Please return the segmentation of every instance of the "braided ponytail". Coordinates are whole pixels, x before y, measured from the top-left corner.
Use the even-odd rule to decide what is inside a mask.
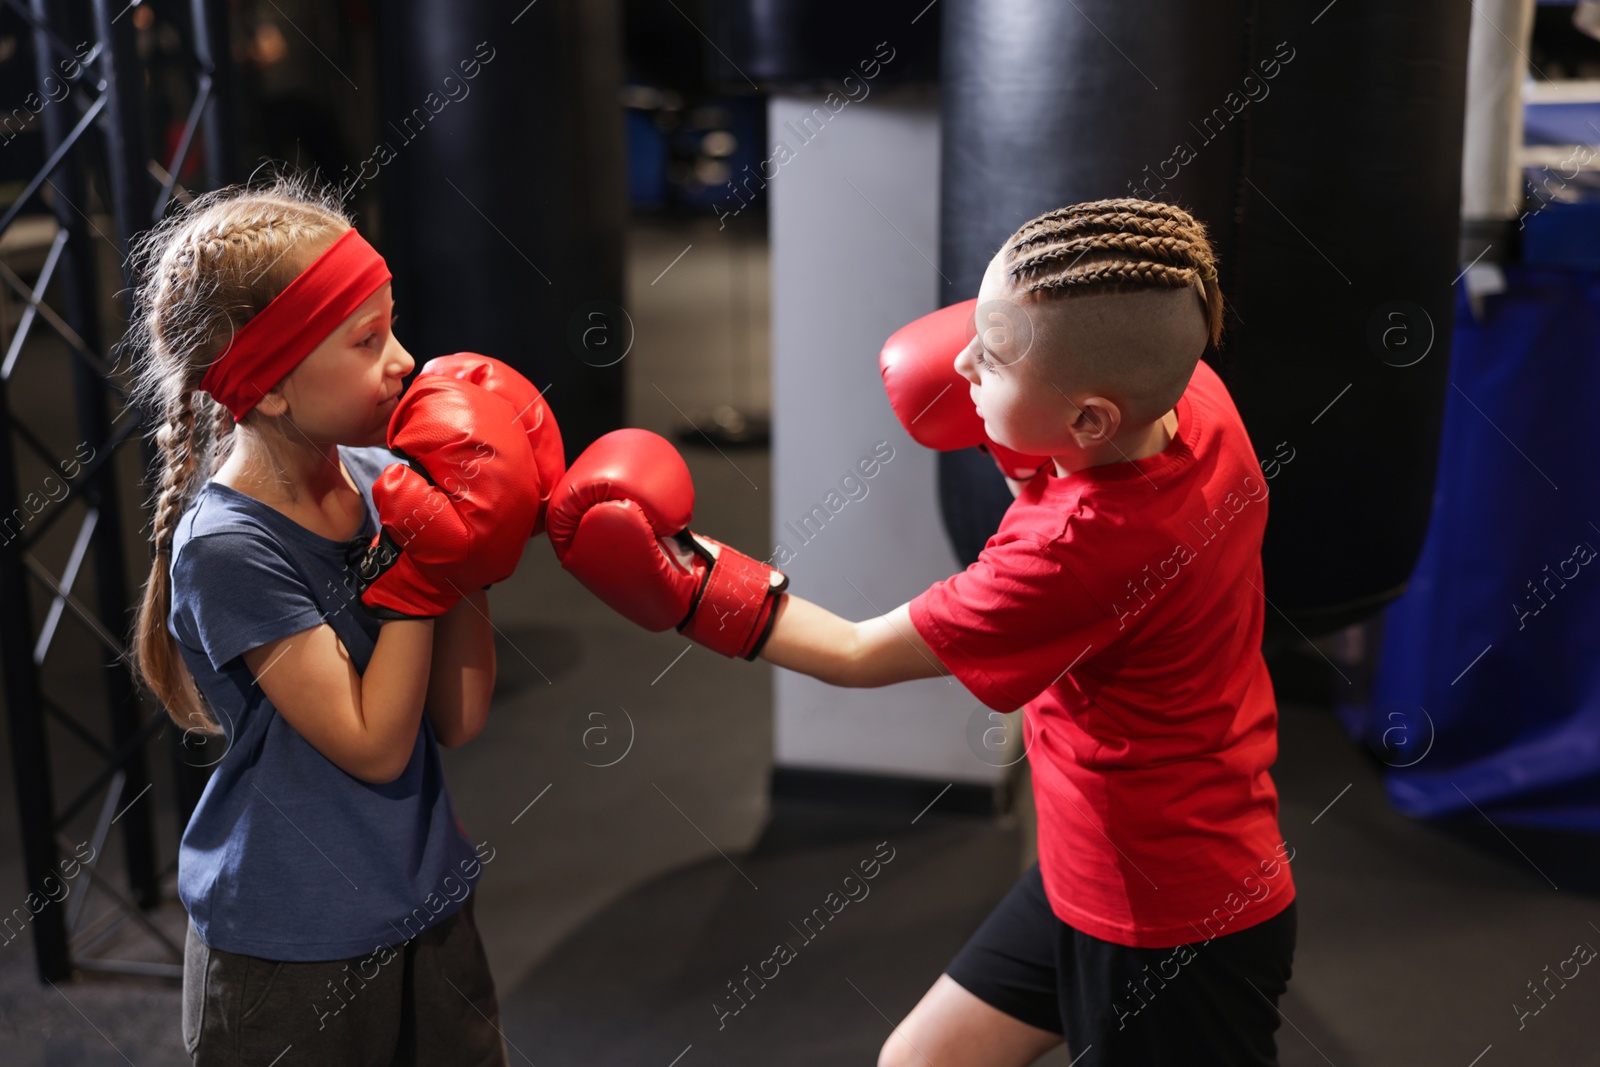
[[[163,462],[160,486],[157,491],[152,528],[154,559],[138,612],[135,642],[139,671],[178,725],[204,733],[216,733],[219,726],[205,706],[166,629],[170,602],[170,553],[174,530],[196,483],[194,394],[199,382],[187,382],[171,398],[155,437]]]
[[[296,176],[280,176],[263,188],[231,187],[204,194],[136,239],[131,252],[136,282],[129,330],[119,345],[134,357],[133,403],[151,415],[152,438],[161,458],[160,483],[153,492],[151,534],[154,557],[134,624],[133,643],[139,673],[179,727],[205,733],[220,733],[220,727],[206,706],[168,628],[171,607],[170,558],[174,532],[195,491],[223,464],[232,445],[234,421],[228,411],[198,389],[208,366],[224,351],[235,333],[266,306],[300,273],[318,245],[325,245],[351,226],[336,193]]]

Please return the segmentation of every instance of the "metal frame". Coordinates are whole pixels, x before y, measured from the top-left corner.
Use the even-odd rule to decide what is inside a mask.
[[[232,132],[224,107],[226,0],[2,0],[32,31],[38,89],[44,98],[47,76],[71,87],[64,97],[37,112],[47,158],[13,205],[0,214],[0,236],[28,211],[47,210],[58,227],[32,287],[0,261],[0,290],[26,307],[0,361],[0,523],[22,509],[30,518],[0,546],[0,655],[28,889],[31,920],[39,975],[49,981],[67,979],[75,969],[173,977],[182,974],[182,949],[144,914],[161,901],[160,880],[177,862],[160,863],[151,804],[137,803],[152,784],[145,754],[158,737],[169,747],[182,820],[191,810],[204,776],[177,756],[177,738],[162,710],[143,707],[125,641],[132,617],[119,488],[113,459],[129,441],[140,441],[140,419],[114,375],[99,317],[104,298],[93,241],[107,240],[88,215],[94,204],[109,205],[126,285],[131,239],[163,216],[172,199],[190,195],[177,182],[199,138],[205,147],[205,181],[213,188],[231,176]],[[75,435],[94,452],[60,497],[34,514],[17,462],[28,451],[55,472],[70,466],[27,421],[30,408],[14,377],[21,363],[50,356],[27,344],[41,322],[70,353]],[[153,21],[178,32],[194,97],[172,158],[153,159],[146,137],[144,74],[135,23]],[[42,666],[52,654],[99,666],[103,708],[70,707],[47,692]],[[99,768],[86,788],[62,802],[56,798],[48,723],[57,724]],[[94,861],[83,863],[75,891],[52,903],[47,877],[61,877],[66,827],[93,807],[98,809],[93,830]],[[98,942],[130,921],[159,943],[171,962],[120,960],[89,955]],[[121,823],[126,885],[100,866],[102,847],[117,822]],[[87,922],[83,907],[92,887],[118,905]],[[65,78],[62,62],[81,62],[77,78]],[[42,561],[64,554],[67,562],[57,573]],[[70,41],[95,42],[79,60]],[[61,521],[77,504],[83,507],[77,523]],[[34,604],[36,589],[46,598],[41,620]],[[89,726],[90,716],[103,716],[100,729]]]

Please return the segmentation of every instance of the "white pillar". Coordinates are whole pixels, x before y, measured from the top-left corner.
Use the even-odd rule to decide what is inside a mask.
[[[1512,238],[1508,223],[1518,216],[1523,200],[1522,148],[1523,132],[1523,85],[1527,75],[1526,51],[1530,43],[1535,0],[1483,0],[1474,4],[1470,32],[1462,169],[1462,240],[1463,282],[1474,317],[1482,319],[1486,297],[1506,291],[1506,279],[1501,265],[1510,253]]]
[[[1478,0],[1473,6],[1470,35],[1462,182],[1462,217],[1469,220],[1515,218],[1523,206],[1523,180],[1519,159],[1523,134],[1523,84],[1528,74],[1526,54],[1530,44],[1535,0]]]
[[[938,295],[939,113],[932,90],[881,91],[832,111],[823,96],[775,96],[768,107],[772,296],[774,548],[795,593],[850,619],[863,619],[889,611],[960,568],[947,541],[938,510],[934,455],[909,440],[887,403],[876,362],[881,343],[899,326],[936,308]],[[781,669],[775,673],[775,763],[781,767],[878,773],[993,784],[999,773],[969,750],[967,725],[979,703],[952,679],[931,679],[872,690],[838,689]]]

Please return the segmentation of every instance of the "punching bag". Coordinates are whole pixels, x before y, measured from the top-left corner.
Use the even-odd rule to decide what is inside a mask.
[[[937,80],[939,21],[926,0],[877,0],[869,5],[850,0],[709,0],[707,10],[713,47],[706,57],[711,79],[729,92],[764,91],[802,93],[836,88],[846,77],[859,79],[861,58],[872,55],[880,41],[893,47],[893,63],[872,67],[874,87],[931,83]]]
[[[1263,552],[1268,600],[1267,644],[1331,631],[1363,617],[1402,592],[1427,530],[1443,406],[1459,224],[1461,147],[1470,8],[1448,0],[1188,4],[1177,2],[947,0],[943,7],[942,294],[944,305],[974,296],[988,260],[1018,225],[1039,213],[1074,202],[1129,196],[1177,203],[1206,224],[1216,250],[1228,314],[1221,350],[1206,352],[1237,402],[1267,479],[1272,501]],[[1005,501],[971,482],[995,477],[981,465],[941,456],[941,500],[964,510],[951,529],[996,529]],[[956,545],[958,553],[972,559],[982,542]]]
[[[512,8],[479,0],[398,0],[377,6],[382,99],[378,143],[359,176],[382,182],[383,243],[403,324],[400,331],[417,362],[463,349],[491,355],[514,366],[548,394],[570,459],[596,437],[622,425],[623,364],[633,331],[622,306],[625,198],[619,25],[616,0],[549,0]]]

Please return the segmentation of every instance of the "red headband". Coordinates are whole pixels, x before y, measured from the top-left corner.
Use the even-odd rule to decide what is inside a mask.
[[[367,299],[392,277],[382,256],[351,227],[262,310],[245,324],[206,372],[200,387],[228,409],[237,423]]]

